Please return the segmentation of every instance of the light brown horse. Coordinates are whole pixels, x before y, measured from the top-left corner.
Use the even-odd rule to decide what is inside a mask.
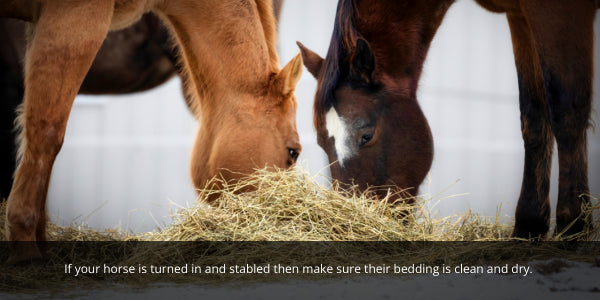
[[[22,127],[19,163],[12,190],[8,199],[6,228],[9,241],[44,241],[46,221],[45,204],[50,174],[54,160],[61,147],[71,106],[81,83],[108,31],[125,27],[139,19],[146,12],[151,11],[160,16],[175,34],[190,91],[200,124],[192,160],[192,175],[195,185],[200,188],[223,170],[225,179],[233,179],[253,172],[255,168],[267,166],[288,167],[295,163],[301,148],[295,124],[296,102],[293,91],[301,75],[302,61],[299,55],[280,71],[276,49],[276,31],[271,2],[266,0],[247,1],[221,0],[208,1],[182,0],[104,0],[94,1],[8,0],[0,4],[0,17],[18,18],[35,24],[29,35],[25,68],[25,102],[20,118]],[[38,247],[16,242],[12,262],[41,256]]]
[[[417,86],[429,46],[447,10],[454,0],[375,1],[355,0],[340,0],[329,50],[325,59],[301,46],[306,68],[317,78],[319,85],[315,98],[314,113],[319,145],[327,152],[331,165],[332,176],[342,182],[358,184],[363,189],[373,185],[397,185],[414,196],[432,164],[433,146],[430,129],[417,101]],[[593,67],[593,23],[600,1],[584,0],[476,0],[480,5],[492,11],[506,13],[510,27],[519,82],[522,135],[525,147],[525,160],[523,182],[516,212],[516,220],[513,235],[517,237],[545,237],[549,229],[550,218],[549,181],[553,144],[556,139],[559,159],[559,190],[556,214],[557,223],[556,232],[568,235],[583,232],[590,221],[582,213],[590,201],[589,197],[586,131],[590,120]]]
[[[79,94],[122,94],[138,92],[150,89],[162,84],[180,71],[180,65],[177,60],[177,48],[170,40],[170,33],[155,14],[147,13],[136,23],[121,30],[109,32],[98,52],[79,90]],[[13,128],[16,117],[16,108],[23,102],[24,87],[23,80],[24,68],[23,64],[26,46],[25,35],[26,22],[16,19],[0,18],[0,146],[0,183],[0,203],[6,199],[11,189],[16,163],[16,133]],[[284,0],[272,0],[275,19],[279,20]],[[185,96],[186,103],[191,107],[192,97]],[[186,89],[183,85],[184,95]]]

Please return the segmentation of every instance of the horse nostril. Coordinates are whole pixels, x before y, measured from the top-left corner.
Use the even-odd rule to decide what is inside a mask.
[[[299,154],[298,150],[290,148],[289,150],[288,148],[288,153],[292,161],[295,162],[297,161]]]

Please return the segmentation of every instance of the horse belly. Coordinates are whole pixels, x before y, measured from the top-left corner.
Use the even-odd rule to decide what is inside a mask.
[[[153,7],[156,0],[115,0],[115,7],[111,24],[110,30],[117,30],[125,28],[140,20],[143,14],[151,10]]]
[[[110,29],[115,30],[121,29],[133,24],[141,18],[144,13],[151,10],[159,0],[115,0],[114,11]],[[40,12],[44,12],[42,8],[49,0],[2,0],[0,3],[0,17],[15,18],[34,23],[38,20]],[[89,0],[81,0],[85,1]]]
[[[15,18],[29,22],[35,22],[39,16],[39,13],[41,2],[36,0],[3,0],[0,4],[0,17]]]
[[[520,1],[508,0],[475,0],[479,5],[490,11],[495,12],[512,12],[512,13],[521,11],[520,6]]]

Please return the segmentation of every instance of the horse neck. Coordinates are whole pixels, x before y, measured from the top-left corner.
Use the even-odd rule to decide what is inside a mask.
[[[187,74],[183,77],[188,80],[188,86],[193,89],[201,110],[211,110],[238,106],[237,100],[241,94],[258,94],[267,87],[272,75],[279,71],[278,59],[275,51],[276,45],[275,23],[269,1],[260,0],[243,2],[237,1],[206,1],[185,0],[171,2],[162,11],[161,15],[165,18],[174,32],[181,49],[181,59]]]
[[[375,56],[376,66],[374,76],[387,85],[395,85],[398,90],[410,97],[416,99],[416,92],[423,65],[431,42],[447,10],[454,0],[408,1],[398,1],[392,0],[375,2],[358,0],[354,19],[356,28],[369,43]]]

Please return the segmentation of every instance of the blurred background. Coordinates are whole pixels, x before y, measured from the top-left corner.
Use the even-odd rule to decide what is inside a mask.
[[[449,10],[433,42],[426,61],[418,93],[419,101],[431,126],[435,143],[435,156],[430,175],[419,190],[433,213],[440,217],[469,211],[489,216],[513,217],[520,190],[524,153],[520,129],[517,82],[509,31],[505,15],[489,13],[471,0],[458,0]],[[160,87],[148,92],[125,96],[78,96],[72,110],[63,147],[55,163],[49,191],[48,212],[53,221],[59,224],[83,223],[97,229],[112,228],[136,232],[148,231],[171,222],[170,215],[180,208],[193,205],[196,199],[189,173],[190,152],[196,130],[196,123],[183,102],[180,79],[176,77]],[[298,53],[297,40],[322,56],[326,54],[332,30],[337,0],[286,0],[279,25],[279,45],[281,64],[285,64]],[[317,144],[312,122],[312,105],[317,81],[306,71],[296,90],[298,102],[297,122],[303,148],[299,161],[302,169],[325,177],[320,181],[326,184],[328,173],[326,156]],[[589,130],[589,175],[592,193],[600,193],[600,133]],[[593,119],[599,124],[600,98],[600,58],[596,55],[594,68],[596,72]],[[558,168],[555,154],[551,184],[552,210],[556,204]],[[595,54],[599,53],[600,23],[597,16],[595,27]]]

